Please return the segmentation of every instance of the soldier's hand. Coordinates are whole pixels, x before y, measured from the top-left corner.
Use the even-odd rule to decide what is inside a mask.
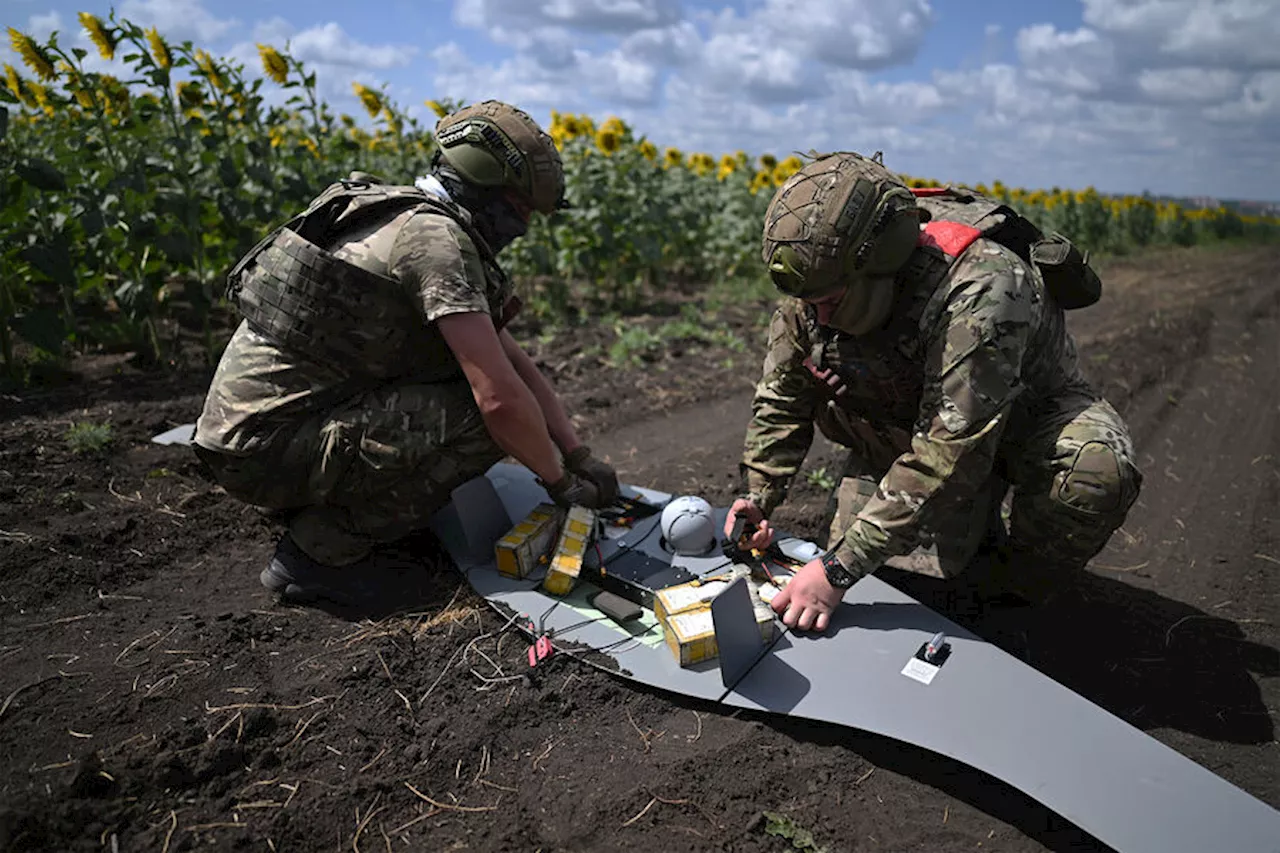
[[[566,470],[560,480],[554,483],[541,483],[548,494],[557,505],[567,508],[576,505],[594,509],[602,509],[611,505],[614,501],[604,501],[595,484],[570,470]]]
[[[783,623],[790,629],[825,631],[829,624],[831,614],[843,599],[845,591],[832,586],[827,579],[826,573],[820,559],[815,559],[806,564],[788,581],[771,601],[771,607],[782,616]]]
[[[597,489],[604,506],[612,505],[617,499],[620,493],[618,477],[613,467],[593,457],[589,448],[585,445],[581,445],[565,457],[565,467],[591,482]]]
[[[730,537],[737,517],[741,515],[746,519],[748,527],[751,532],[750,546],[756,550],[763,551],[771,544],[773,536],[773,531],[760,508],[753,502],[743,497],[734,501],[727,516],[724,531],[725,538]]]
[[[843,398],[848,392],[848,386],[843,377],[832,368],[818,369],[812,358],[806,358],[803,364],[812,376],[821,384],[828,395],[838,399]]]

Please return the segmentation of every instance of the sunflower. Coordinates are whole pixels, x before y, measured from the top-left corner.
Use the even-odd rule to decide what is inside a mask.
[[[34,102],[28,102],[28,105],[41,110],[50,118],[55,117],[55,108],[49,96],[47,88],[43,85],[35,81],[29,81],[26,86],[29,89]]]
[[[618,150],[621,144],[621,135],[606,125],[595,134],[595,142],[598,149],[607,155],[611,155]]]
[[[449,111],[442,103],[437,100],[427,100],[423,103],[439,118],[442,118],[448,115]]]
[[[663,167],[669,169],[683,165],[683,153],[677,148],[671,147],[667,147],[664,152],[663,161]]]
[[[629,129],[625,123],[618,116],[611,116],[602,124],[600,130],[614,133],[621,140],[626,134]]]
[[[772,172],[778,163],[776,156],[767,153],[759,156],[759,164],[762,170]]]
[[[172,55],[168,46],[154,26],[144,32],[150,46],[153,59],[158,67],[165,70],[171,69],[173,62]]]
[[[352,82],[352,88],[354,92],[371,118],[377,118],[382,111],[383,107],[382,100],[379,93],[369,88],[358,82]]]
[[[20,55],[24,63],[42,80],[54,80],[57,76],[56,70],[50,58],[32,37],[9,26],[8,32],[12,49]]]
[[[789,178],[803,167],[803,163],[797,156],[791,156],[777,164],[772,172],[775,185],[781,186]]]
[[[131,107],[131,97],[128,88],[115,77],[111,75],[101,75],[100,79],[101,93],[104,97],[105,107],[109,112],[117,112],[123,116],[128,115]]]
[[[388,130],[393,136],[400,136],[402,132],[403,126],[401,118],[392,110],[390,106],[384,106],[381,114],[386,122]]]
[[[103,59],[110,61],[114,58],[116,46],[116,40],[100,18],[85,12],[79,12],[78,17],[81,24],[98,50]]]
[[[640,153],[646,160],[653,161],[657,160],[658,152],[656,145],[648,139],[644,139],[639,143],[637,147]]]
[[[257,47],[264,70],[267,76],[278,84],[283,85],[287,83],[289,67],[285,58],[272,46],[258,43]]]
[[[73,94],[75,99],[80,106],[87,110],[93,109],[95,105],[95,101],[92,92],[83,86],[82,81],[78,78],[73,81],[76,87]]]
[[[571,114],[562,117],[557,126],[559,127],[566,142],[583,135],[583,128],[577,117]]]
[[[196,50],[195,57],[197,66],[211,86],[219,91],[226,91],[227,87],[226,81],[221,74],[217,65],[209,53],[203,50]]]
[[[24,96],[24,90],[23,81],[17,70],[11,65],[5,62],[4,67],[7,87],[15,97],[22,99]]]
[[[760,170],[755,173],[749,186],[750,192],[754,195],[772,185],[772,175],[770,171],[766,170]]]
[[[738,159],[735,155],[725,154],[720,159],[717,170],[717,180],[724,181],[736,171],[739,165]]]
[[[704,177],[716,168],[716,161],[709,154],[698,152],[689,155],[687,164],[688,168],[700,177]]]
[[[200,106],[204,103],[204,93],[199,83],[194,81],[182,81],[177,84],[178,99],[181,105],[189,110],[194,109]]]

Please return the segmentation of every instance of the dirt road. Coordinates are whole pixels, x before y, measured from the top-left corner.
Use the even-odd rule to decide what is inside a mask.
[[[195,418],[208,374],[145,377],[108,368],[72,387],[0,399],[0,773],[0,850],[601,850],[624,849],[782,851],[788,843],[767,833],[766,811],[779,813],[831,851],[1098,850],[1097,842],[1023,795],[968,768],[895,742],[802,721],[726,713],[697,702],[635,689],[567,661],[533,684],[517,677],[524,645],[448,574],[435,575],[411,617],[352,623],[321,611],[279,607],[255,580],[279,530],[212,487],[185,451],[151,445],[150,435]],[[1280,248],[1176,251],[1110,265],[1105,302],[1071,318],[1091,373],[1132,425],[1146,478],[1143,495],[1122,532],[1096,561],[1078,596],[1044,610],[972,627],[1043,671],[1274,806],[1280,807],[1280,754],[1274,734],[1280,691]],[[755,356],[738,354],[731,370],[718,353],[689,351],[629,371],[604,368],[577,349],[542,351],[595,447],[616,461],[628,481],[723,502],[732,493]],[[778,522],[809,535],[825,498],[818,469],[836,465],[834,449],[820,444]],[[71,454],[62,437],[72,421],[111,422],[114,440],[102,454]],[[742,321],[743,338],[759,334],[759,324]]]

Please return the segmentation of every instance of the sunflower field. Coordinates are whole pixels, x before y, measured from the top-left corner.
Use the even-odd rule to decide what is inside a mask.
[[[283,48],[259,44],[260,69],[246,67],[114,16],[107,21],[82,12],[78,21],[101,58],[124,70],[116,76],[86,69],[87,50],[61,45],[56,32],[43,43],[12,27],[7,34],[24,67],[5,66],[0,91],[0,353],[8,378],[21,381],[28,364],[102,350],[134,351],[147,364],[173,363],[183,335],[199,337],[205,360],[214,361],[229,332],[221,293],[226,270],[269,229],[295,212],[332,181],[358,169],[406,183],[427,170],[434,147],[433,134],[379,89],[352,84],[366,117],[339,114],[317,97],[316,77]],[[661,287],[758,275],[759,225],[772,191],[804,164],[799,158],[734,152],[720,156],[660,147],[616,117],[598,123],[588,116],[553,113],[549,131],[564,155],[570,210],[533,223],[528,234],[503,253],[506,266],[523,285],[534,312],[550,324],[571,316],[584,299],[608,311],[636,311]],[[1278,234],[1280,222],[1239,216],[1224,209],[1190,210],[1145,198],[1104,196],[1095,191],[1009,189],[998,182],[974,188],[1006,200],[1047,229],[1062,231],[1093,251]],[[426,101],[438,117],[458,108],[460,100]],[[908,178],[916,186],[938,185],[936,181]]]

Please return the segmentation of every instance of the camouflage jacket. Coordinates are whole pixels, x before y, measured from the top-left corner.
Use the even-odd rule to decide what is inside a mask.
[[[336,257],[388,281],[389,289],[354,294],[364,318],[347,333],[357,348],[363,336],[375,347],[387,339],[377,317],[386,317],[385,326],[408,326],[410,334],[402,349],[403,381],[430,382],[461,378],[461,368],[433,322],[450,313],[487,312],[499,325],[512,300],[509,280],[484,257],[461,224],[450,217],[421,207],[404,209],[371,222],[354,219],[359,207],[354,205],[335,222],[327,249]],[[370,389],[373,379],[355,363],[347,367],[288,346],[246,321],[236,330],[219,363],[197,424],[196,443],[211,450],[245,456],[272,442],[277,435],[291,435],[300,420]]]
[[[1010,420],[1061,390],[1087,388],[1062,309],[1047,297],[1042,277],[1012,251],[992,241],[980,238],[954,259],[934,247],[920,246],[899,277],[900,288],[892,319],[883,329],[857,338],[817,325],[811,308],[795,298],[782,304],[772,319],[762,377],[755,391],[742,464],[746,487],[767,514],[781,503],[813,440],[815,424],[836,443],[851,444],[839,425],[844,418],[860,420],[899,448],[876,492],[838,542],[830,543],[844,563],[865,574],[889,559],[913,551],[933,511],[962,501],[988,481],[999,444]],[[847,388],[836,403],[807,365],[835,370]]]

